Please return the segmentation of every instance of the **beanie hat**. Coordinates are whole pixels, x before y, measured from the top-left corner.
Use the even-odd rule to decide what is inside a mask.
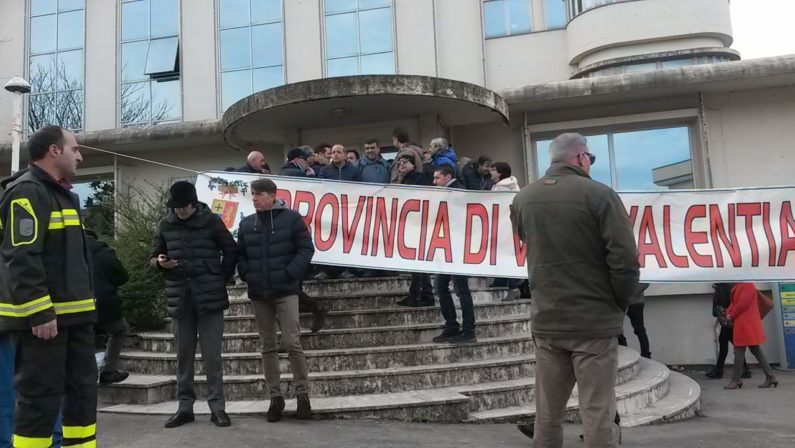
[[[309,158],[309,157],[313,155],[309,149],[301,147],[297,147],[299,148],[294,148],[287,152],[287,161],[291,161],[297,158],[301,158],[305,160]]]
[[[195,204],[198,200],[195,187],[192,183],[185,181],[178,181],[171,186],[169,190],[170,195],[167,204],[168,208],[181,208],[191,204]]]

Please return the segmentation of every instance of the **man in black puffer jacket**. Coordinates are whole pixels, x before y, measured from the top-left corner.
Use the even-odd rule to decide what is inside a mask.
[[[240,255],[238,269],[240,276],[248,285],[248,296],[251,300],[263,348],[263,363],[271,401],[267,417],[268,422],[275,422],[281,419],[285,405],[280,385],[281,376],[277,348],[277,321],[281,332],[281,348],[287,352],[293,375],[293,386],[297,400],[297,417],[303,419],[311,418],[311,408],[308,396],[307,371],[306,361],[300,341],[299,304],[300,281],[309,267],[314,251],[314,246],[306,223],[298,212],[288,208],[283,201],[276,199],[277,185],[269,179],[259,179],[250,183],[256,213],[243,219],[239,226],[238,239],[238,251]]]
[[[195,188],[190,182],[180,181],[172,185],[168,202],[169,214],[159,224],[150,261],[151,265],[165,272],[168,314],[173,318],[172,327],[176,341],[177,355],[177,381],[179,404],[178,412],[164,424],[167,428],[177,427],[194,420],[193,405],[195,398],[193,383],[195,351],[198,331],[208,383],[208,402],[211,412],[211,421],[218,426],[230,426],[230,420],[226,413],[223,386],[223,368],[221,355],[223,338],[223,312],[229,305],[226,284],[232,277],[237,259],[236,243],[220,217],[212,213],[207,205],[198,201]]]

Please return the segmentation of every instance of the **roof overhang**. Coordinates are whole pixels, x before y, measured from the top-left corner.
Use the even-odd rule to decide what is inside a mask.
[[[465,82],[424,76],[402,75],[366,75],[320,79],[290,84],[255,93],[232,105],[223,115],[224,138],[230,146],[241,149],[264,143],[284,141],[285,132],[304,129],[326,128],[368,123],[391,121],[428,115],[436,116],[446,127],[499,121],[509,124],[509,113],[507,104],[498,94],[486,88]]]

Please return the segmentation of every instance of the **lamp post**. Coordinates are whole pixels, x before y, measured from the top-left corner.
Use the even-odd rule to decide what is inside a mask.
[[[5,84],[4,88],[13,94],[13,110],[12,133],[12,150],[11,175],[19,171],[20,159],[20,148],[22,136],[23,97],[24,94],[30,93],[31,87],[29,83],[21,77],[15,76]]]

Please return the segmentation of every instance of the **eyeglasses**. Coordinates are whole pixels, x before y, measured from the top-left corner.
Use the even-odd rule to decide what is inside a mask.
[[[593,165],[595,163],[596,159],[596,155],[586,152],[584,152],[580,154],[584,154],[588,156],[591,165]]]

